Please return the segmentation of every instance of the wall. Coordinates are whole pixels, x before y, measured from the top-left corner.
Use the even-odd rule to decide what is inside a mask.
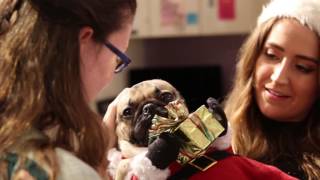
[[[245,38],[245,35],[234,35],[232,36],[198,37],[190,38],[164,39],[152,40],[147,40],[145,43],[146,54],[145,55],[146,64],[151,67],[156,66],[182,66],[205,65],[217,65],[221,66],[222,70],[222,77],[224,83],[222,89],[224,93],[229,89],[232,77],[234,73],[234,69],[235,61],[239,47]]]
[[[221,66],[222,70],[223,87],[222,88],[223,94],[226,95],[230,88],[234,74],[236,59],[240,47],[247,35],[246,34],[230,35],[232,34],[224,35],[220,35],[224,33],[218,33],[207,36],[189,37],[169,37],[138,39],[132,39],[127,53],[133,61],[130,65],[128,69],[137,67],[142,68],[165,66],[165,67],[172,66],[177,66],[210,65],[217,65]],[[108,87],[103,90],[97,98],[97,101],[103,99],[115,97],[123,88],[127,87],[128,71],[127,70],[119,74],[117,74],[114,80]],[[248,6],[244,3],[253,3],[249,1],[240,0],[236,2],[240,9],[245,9],[245,11],[241,11],[246,18],[248,13],[257,16],[261,10],[262,5],[266,3],[269,0],[254,0],[254,5],[252,6]],[[250,21],[253,27],[254,26],[256,18],[250,16]],[[247,17],[244,21],[248,21]],[[94,108],[94,101],[92,105]]]
[[[133,61],[129,68],[141,67],[145,68],[163,66],[167,67],[170,66],[182,66],[205,65],[220,65],[222,69],[223,87],[222,87],[224,95],[227,93],[231,85],[234,73],[236,57],[239,49],[242,43],[245,39],[247,35],[228,35],[224,36],[193,37],[175,38],[144,39],[132,39],[127,53],[131,57]],[[103,90],[98,99],[102,99],[116,96],[123,88],[127,86],[127,70],[117,75],[109,87]]]

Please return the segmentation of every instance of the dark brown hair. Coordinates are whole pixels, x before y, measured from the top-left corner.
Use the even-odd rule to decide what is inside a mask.
[[[97,168],[105,158],[105,153],[107,141],[102,125],[101,117],[97,116],[89,107],[82,93],[82,84],[80,76],[80,69],[78,35],[81,28],[88,25],[94,29],[94,39],[98,42],[102,42],[109,34],[120,29],[123,24],[132,21],[136,7],[136,0],[26,0],[12,1],[16,3],[2,20],[8,20],[16,12],[18,18],[3,29],[0,35],[0,142],[0,154],[7,151],[21,134],[28,129],[35,129],[47,133],[50,138],[44,145],[55,147],[61,147],[74,153],[80,158],[92,166]]]

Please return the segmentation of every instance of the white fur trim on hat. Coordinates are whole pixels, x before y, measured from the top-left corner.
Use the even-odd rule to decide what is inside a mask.
[[[309,28],[314,31],[319,35],[320,35],[320,0],[271,0],[270,3],[265,6],[262,11],[258,19],[258,25],[259,25],[267,21],[272,18],[277,17],[285,17],[294,18],[298,20],[301,24],[305,25]]]
[[[152,165],[152,162],[145,156],[147,152],[148,151],[143,151],[145,152],[141,152],[137,155],[129,159],[127,159],[129,163],[129,167],[128,168],[125,172],[123,180],[131,180],[132,176],[136,176],[140,180],[164,180],[168,178],[170,174],[170,170],[168,168],[164,169],[159,169]],[[122,158],[121,152],[113,148],[108,151],[108,161],[109,159],[108,174],[113,178],[111,179],[115,179],[117,171],[119,170],[120,163],[123,159]]]
[[[121,160],[122,160],[122,156],[121,152],[117,150],[114,148],[113,148],[108,151],[107,159],[109,162],[109,164],[107,170],[110,176],[111,175],[113,178],[114,179],[116,172],[117,169]]]
[[[137,176],[139,180],[164,180],[168,178],[170,174],[170,170],[167,168],[163,170],[159,169],[152,165],[152,162],[144,155],[147,153],[142,153],[134,157],[130,164],[132,171],[130,176],[130,172],[129,175],[130,178],[132,174],[133,175]]]

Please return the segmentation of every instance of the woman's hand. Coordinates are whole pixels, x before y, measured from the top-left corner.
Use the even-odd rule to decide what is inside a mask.
[[[228,122],[227,118],[223,109],[217,100],[211,97],[210,96],[207,100],[208,109],[219,122],[225,129],[224,132],[219,135],[219,137],[226,135],[226,134],[228,130]]]

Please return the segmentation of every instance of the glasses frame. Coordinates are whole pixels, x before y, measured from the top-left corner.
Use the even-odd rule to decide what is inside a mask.
[[[114,72],[116,73],[120,73],[122,71],[131,63],[131,59],[123,52],[121,51],[111,43],[107,41],[108,42],[104,42],[104,45],[108,48],[115,54],[116,54],[118,58],[121,62],[122,63],[118,64]]]

